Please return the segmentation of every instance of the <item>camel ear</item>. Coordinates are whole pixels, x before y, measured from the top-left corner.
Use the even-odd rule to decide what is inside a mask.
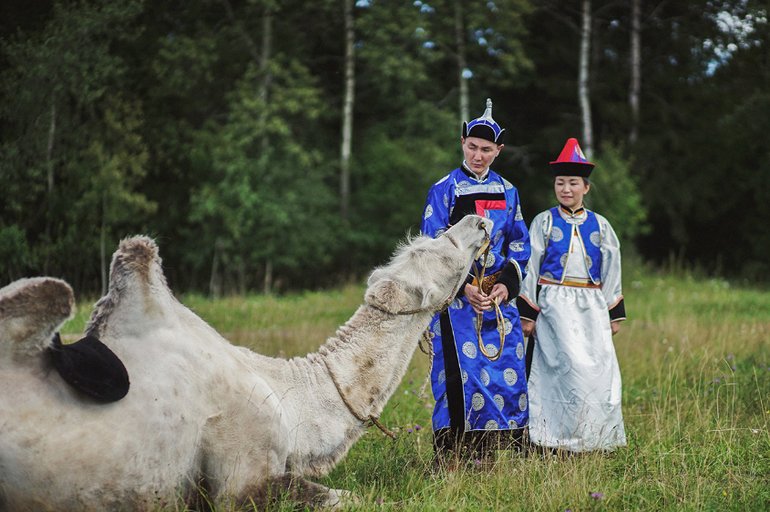
[[[370,285],[365,294],[365,301],[371,305],[392,313],[413,309],[416,305],[415,298],[410,296],[399,283],[388,278],[380,279]]]
[[[439,301],[443,300],[445,298],[440,295],[440,290],[435,285],[423,290],[421,308],[425,310],[429,309],[438,305]]]

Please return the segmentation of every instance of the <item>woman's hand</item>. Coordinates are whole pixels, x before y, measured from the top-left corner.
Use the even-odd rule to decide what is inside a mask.
[[[535,329],[535,322],[531,320],[527,319],[521,318],[521,322],[523,337],[528,338],[534,335]]]

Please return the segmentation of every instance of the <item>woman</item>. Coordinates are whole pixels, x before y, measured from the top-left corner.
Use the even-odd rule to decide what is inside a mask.
[[[594,167],[583,154],[575,138],[568,141],[558,159],[550,164],[554,177],[554,188],[559,205],[536,216],[530,228],[531,252],[527,274],[517,301],[524,333],[534,345],[528,383],[530,403],[529,437],[531,442],[539,446],[577,452],[612,449],[626,444],[621,407],[621,378],[612,339],[625,315],[621,284],[620,246],[616,235],[606,218],[584,208],[583,199],[590,189],[589,177]]]

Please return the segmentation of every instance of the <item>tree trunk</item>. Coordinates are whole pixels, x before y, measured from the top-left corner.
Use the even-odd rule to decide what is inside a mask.
[[[44,263],[44,275],[48,275],[48,269],[50,261],[51,243],[51,229],[53,214],[53,199],[54,177],[53,160],[52,155],[56,126],[56,111],[55,104],[52,102],[51,111],[51,122],[49,130],[49,134],[46,157],[47,175],[47,214],[45,231],[46,247]]]
[[[345,49],[345,89],[342,132],[340,189],[341,213],[342,220],[348,220],[349,198],[350,193],[349,186],[349,172],[351,151],[355,84],[354,51],[353,0],[345,0],[344,5],[345,33],[346,40]]]
[[[629,102],[631,113],[631,128],[629,138],[631,145],[638,139],[639,109],[639,101],[641,82],[641,72],[640,25],[641,0],[631,0],[631,32],[630,36],[631,56],[631,78],[629,90]]]
[[[220,291],[220,279],[218,273],[219,262],[221,255],[221,251],[222,241],[220,237],[216,237],[213,259],[211,277],[209,287],[209,292],[212,297],[217,298],[221,295]]]
[[[579,69],[578,92],[581,114],[583,128],[582,143],[581,145],[587,158],[591,159],[594,143],[593,139],[590,103],[589,78],[590,45],[592,21],[590,0],[583,0],[582,24],[579,63]]]
[[[460,116],[462,122],[469,121],[469,94],[468,79],[464,75],[467,65],[465,55],[465,39],[461,0],[454,0],[455,14],[455,30],[457,50],[458,75],[459,79],[460,103]]]
[[[269,61],[271,53],[272,35],[272,22],[273,20],[272,11],[268,6],[263,16],[262,50],[259,62],[261,73],[263,77],[263,81],[260,96],[263,101],[264,107],[260,120],[260,125],[263,131],[262,145],[264,155],[268,149],[269,141],[267,134],[267,121],[269,94],[272,78],[269,68]]]
[[[101,274],[102,288],[102,296],[105,296],[107,292],[107,282],[108,277],[107,273],[106,252],[106,212],[107,204],[106,193],[103,193],[102,210],[102,217],[100,237]]]
[[[270,295],[271,291],[273,274],[272,269],[272,261],[268,259],[265,265],[264,291],[265,296]]]

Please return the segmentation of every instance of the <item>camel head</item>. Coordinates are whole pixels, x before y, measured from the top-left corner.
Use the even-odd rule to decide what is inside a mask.
[[[36,355],[51,344],[53,335],[65,321],[74,315],[74,295],[69,285],[61,280],[53,278],[31,278],[17,280],[0,290],[0,338],[3,342],[0,346],[0,363]]]
[[[368,280],[368,287],[365,297],[367,303],[390,313],[421,312],[433,313],[443,308],[455,295],[467,276],[471,265],[479,250],[488,241],[493,225],[491,220],[475,215],[468,215],[435,239],[427,236],[419,236],[400,246],[389,264],[373,271]]]

